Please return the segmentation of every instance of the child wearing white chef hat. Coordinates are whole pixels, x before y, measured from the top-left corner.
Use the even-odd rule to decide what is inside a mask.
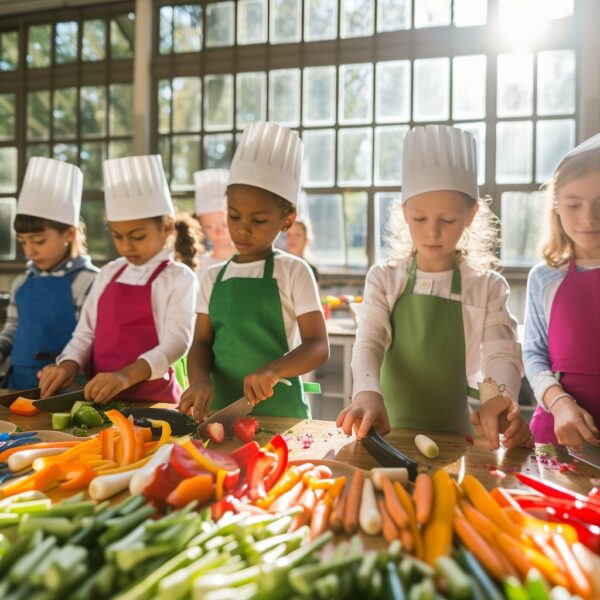
[[[401,207],[393,208],[391,241],[399,256],[385,265],[376,265],[368,272],[352,362],[354,382],[353,401],[338,416],[337,423],[348,434],[357,426],[359,437],[364,437],[372,426],[382,434],[395,427],[468,434],[471,424],[480,424],[493,449],[499,446],[499,432],[505,433],[505,447],[512,447],[528,441],[530,434],[516,404],[522,375],[520,348],[516,336],[516,322],[507,309],[509,290],[505,280],[489,268],[495,264],[496,235],[488,206],[478,199],[475,141],[469,132],[445,125],[430,125],[410,130],[404,141]],[[505,391],[487,401],[470,417],[467,399],[470,385],[483,377],[492,377]]]
[[[196,272],[199,279],[210,266],[223,263],[235,253],[235,247],[232,241],[227,224],[227,201],[226,194],[229,172],[225,169],[205,169],[194,173],[195,195],[195,207],[196,215],[206,239],[209,243],[210,249],[205,253],[198,257],[198,265]]]
[[[181,390],[171,367],[187,350],[192,340],[197,284],[195,274],[185,265],[174,261],[169,245],[175,233],[174,209],[159,155],[107,159],[103,164],[106,216],[116,249],[122,257],[103,266],[84,306],[81,319],[71,340],[57,360],[57,365],[42,370],[40,382],[42,397],[51,395],[61,388],[70,384],[80,368],[91,376],[84,389],[85,398],[100,403],[113,399],[155,401],[178,403]]]
[[[229,231],[238,253],[224,265],[209,268],[201,282],[194,339],[188,358],[188,372],[191,385],[181,398],[180,411],[192,411],[196,419],[203,418],[209,406],[223,408],[243,395],[255,404],[254,413],[304,418],[310,415],[309,405],[303,394],[299,375],[313,370],[327,359],[329,351],[324,319],[314,277],[309,267],[302,259],[274,250],[274,243],[280,232],[288,230],[295,220],[301,180],[302,142],[297,133],[273,123],[257,122],[246,127],[232,162],[227,189],[227,206]],[[282,378],[290,379],[292,386],[274,385]]]
[[[85,235],[80,227],[80,215],[83,175],[79,168],[69,163],[42,157],[34,157],[29,161],[18,200],[14,229],[28,261],[26,272],[15,279],[12,285],[6,323],[0,335],[0,362],[10,356],[11,365],[5,383],[8,388],[21,389],[37,387],[39,369],[52,362],[70,339],[83,304],[98,271],[86,253]]]

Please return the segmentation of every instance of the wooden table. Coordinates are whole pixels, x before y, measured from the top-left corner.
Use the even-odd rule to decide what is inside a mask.
[[[440,446],[440,455],[434,460],[426,459],[414,447],[414,437],[416,432],[397,428],[385,437],[388,442],[410,457],[434,469],[446,468],[450,474],[459,477],[464,473],[470,473],[479,478],[486,487],[518,487],[513,472],[520,471],[558,483],[575,491],[587,493],[593,485],[589,479],[600,478],[600,471],[580,462],[575,463],[561,450],[558,455],[568,464],[574,466],[575,470],[560,471],[558,465],[544,464],[537,459],[534,452],[523,449],[491,451],[484,438],[478,438],[472,445],[462,436],[436,433],[430,435]],[[275,417],[260,417],[261,428],[256,438],[259,443],[265,443],[276,433],[282,433],[289,445],[292,459],[333,459],[366,469],[379,465],[354,436],[348,437],[330,421],[306,420]],[[6,407],[0,406],[0,420],[12,421],[24,430],[51,429],[50,413],[42,413],[31,417],[24,417],[10,414]],[[225,452],[233,450],[241,444],[235,439],[228,439],[219,449]]]

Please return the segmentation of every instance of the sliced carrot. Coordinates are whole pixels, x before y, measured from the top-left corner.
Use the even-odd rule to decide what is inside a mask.
[[[0,490],[2,497],[8,497],[22,492],[34,490],[41,491],[45,491],[55,486],[58,482],[60,474],[60,467],[56,464],[52,464],[39,471],[34,473],[6,486]]]
[[[317,502],[313,511],[310,524],[311,538],[314,539],[325,532],[327,528],[331,509],[331,502],[323,498]]]
[[[322,497],[322,490],[313,490],[307,487],[303,492],[299,499],[298,504],[311,514],[315,507],[317,502],[318,498]]]
[[[28,444],[8,449],[0,453],[0,462],[6,462],[9,457],[18,452],[25,450],[30,450],[52,448],[64,448],[65,452],[69,449],[81,443],[77,441],[64,441],[60,442],[42,442],[35,444]]]
[[[115,435],[117,432],[115,428],[111,427],[102,430],[98,436],[101,446],[101,453],[103,457],[108,460],[115,460]]]
[[[282,513],[297,505],[298,505],[300,498],[304,491],[304,483],[299,479],[295,485],[290,489],[283,493],[272,502],[269,508],[270,512]]]
[[[358,529],[358,524],[362,493],[365,476],[363,470],[359,470],[354,473],[348,493],[343,521],[343,528],[345,532],[350,535],[354,534]]]
[[[134,429],[135,443],[134,462],[136,462],[145,456],[145,440],[146,436],[144,433],[145,428],[138,428]]]
[[[404,527],[399,530],[399,534],[402,545],[402,548],[406,550],[407,552],[412,553],[414,549],[414,540],[411,531],[406,527]]]
[[[407,514],[409,518],[409,527],[414,546],[414,553],[416,557],[422,560],[424,555],[424,549],[420,530],[418,528],[415,509],[411,496],[402,485],[402,484],[397,481],[393,483],[394,490]]]
[[[306,472],[311,471],[315,466],[311,463],[305,463],[301,465],[295,465],[289,468],[285,473],[269,491],[266,497],[259,499],[256,504],[260,507],[266,509],[280,496],[295,486],[303,477]]]
[[[135,426],[134,424],[133,428],[135,433],[141,433],[141,436],[144,442],[151,442],[152,440],[152,429],[149,427],[143,427]]]
[[[567,576],[573,590],[578,594],[584,598],[590,598],[592,591],[591,583],[583,571],[578,561],[577,561],[564,537],[555,533],[552,537],[553,544],[567,568]]]
[[[17,415],[24,416],[33,416],[39,413],[40,411],[33,403],[31,399],[24,398],[19,396],[17,399],[13,401],[9,408],[10,412]]]
[[[213,476],[208,473],[203,473],[192,477],[182,480],[167,498],[167,502],[174,507],[181,508],[194,501],[204,504],[213,498]]]
[[[386,476],[381,476],[381,483],[386,507],[390,516],[398,528],[403,528],[409,525],[409,519],[408,515],[402,506],[398,497],[390,481]]]
[[[467,500],[459,500],[458,504],[466,519],[474,528],[478,532],[491,544],[494,540],[494,532],[499,530],[497,526],[477,509]]]
[[[433,493],[433,489],[431,477],[425,473],[419,473],[416,478],[413,497],[416,509],[416,516],[417,522],[423,525],[428,522],[431,512]]]
[[[304,508],[303,511],[293,517],[292,522],[289,529],[289,533],[295,531],[304,526],[309,524],[311,520],[311,514]]]
[[[385,502],[380,496],[377,500],[378,507],[382,518],[382,533],[385,540],[389,543],[399,538],[399,530],[390,515]]]
[[[97,475],[96,471],[84,463],[64,463],[59,465],[59,475],[60,479],[65,481],[58,486],[62,489],[71,491],[86,488],[89,484]]]
[[[336,504],[331,512],[329,521],[329,525],[332,531],[336,533],[339,533],[343,531],[343,519],[347,498],[347,494],[339,496]]]
[[[136,441],[133,426],[130,420],[123,416],[123,414],[116,410],[110,410],[105,413],[118,430],[121,436],[123,447],[123,453],[122,464],[130,464],[134,462]]]

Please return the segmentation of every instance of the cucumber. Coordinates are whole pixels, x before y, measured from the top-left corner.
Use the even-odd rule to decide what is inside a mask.
[[[471,581],[454,559],[448,556],[439,556],[435,562],[435,571],[441,577],[447,581],[450,591],[450,598],[453,600],[469,600],[472,596],[472,586]]]
[[[102,416],[96,409],[91,406],[81,406],[73,415],[73,423],[78,426],[95,427],[101,427],[104,423]]]
[[[52,428],[55,430],[63,430],[67,428],[71,425],[71,413],[52,413]]]
[[[89,401],[81,400],[77,400],[73,405],[70,412],[72,418],[83,406],[87,406],[91,407],[93,406],[93,402]]]

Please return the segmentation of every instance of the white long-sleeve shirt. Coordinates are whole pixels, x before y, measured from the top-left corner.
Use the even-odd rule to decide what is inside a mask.
[[[104,290],[118,270],[127,265],[117,282],[133,285],[144,285],[161,262],[168,259],[172,261],[153,282],[151,292],[152,310],[158,338],[158,345],[137,357],[146,361],[151,369],[150,379],[157,379],[165,376],[170,366],[186,353],[191,345],[195,320],[195,309],[198,287],[197,277],[187,266],[173,261],[171,252],[167,250],[163,250],[143,265],[137,266],[129,263],[122,257],[105,265],[98,275],[83,307],[79,321],[72,338],[57,360],[57,364],[66,360],[74,360],[82,369],[89,363],[96,326],[98,301]]]
[[[505,395],[517,401],[523,370],[520,347],[517,338],[517,322],[506,307],[510,289],[504,278],[495,272],[475,269],[462,261],[460,268],[462,290],[460,296],[451,293],[452,271],[433,273],[417,270],[414,294],[428,294],[461,301],[465,341],[467,379],[470,386],[477,389],[477,383],[485,377],[493,377],[497,383],[506,385]],[[381,394],[380,379],[380,370],[384,354],[392,340],[391,316],[395,303],[406,287],[407,273],[411,258],[372,267],[367,276],[363,304],[357,305],[358,325],[356,340],[353,350],[352,367],[354,381],[353,396],[362,391],[373,391]]]

